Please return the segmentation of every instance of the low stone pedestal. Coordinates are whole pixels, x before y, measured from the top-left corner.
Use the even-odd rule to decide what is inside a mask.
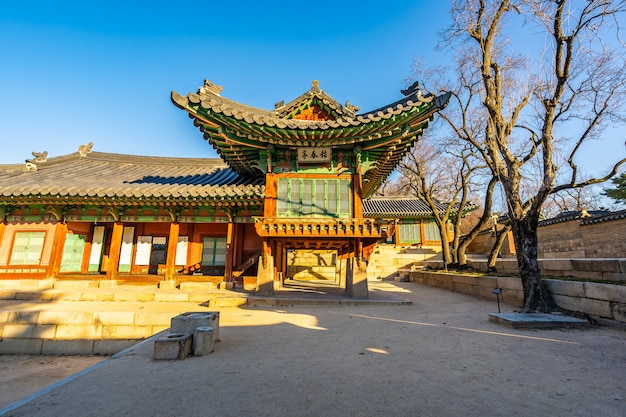
[[[219,312],[187,312],[171,318],[171,325],[169,334],[156,340],[154,347],[154,359],[163,360],[183,359],[189,355],[202,356],[210,353],[214,351],[215,342],[219,340]]]
[[[193,356],[201,356],[206,355],[213,352],[215,340],[214,335],[214,328],[206,326],[208,327],[200,327],[196,328],[193,334]]]
[[[154,359],[159,360],[168,360],[183,359],[188,356],[191,351],[192,343],[192,334],[176,333],[172,333],[156,340],[154,346]]]
[[[583,328],[589,325],[588,321],[581,319],[560,314],[530,313],[489,313],[489,321],[508,327],[518,329],[554,328]]]
[[[187,312],[179,315],[171,319],[171,324],[170,331],[173,333],[193,333],[196,328],[201,327],[213,327],[215,334],[215,341],[219,341],[219,312]]]

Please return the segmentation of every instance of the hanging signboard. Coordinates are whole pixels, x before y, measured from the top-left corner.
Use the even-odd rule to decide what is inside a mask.
[[[302,148],[297,148],[297,159],[298,163],[317,163],[330,162],[331,158],[332,152],[330,147],[306,147]]]

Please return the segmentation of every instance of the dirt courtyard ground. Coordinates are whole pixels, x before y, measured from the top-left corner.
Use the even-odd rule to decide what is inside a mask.
[[[396,283],[388,289],[414,302],[409,305],[342,305],[235,308],[221,310],[220,340],[212,354],[175,361],[154,361],[152,341],[144,342],[127,352],[19,406],[3,412],[8,416],[269,416],[333,417],[358,416],[536,416],[625,417],[626,410],[626,331],[598,326],[582,330],[513,330],[488,322],[488,314],[497,311],[496,303],[413,283]],[[503,306],[503,312],[514,311],[510,306]]]
[[[106,356],[54,356],[32,355],[0,355],[0,410],[14,402],[34,393],[87,368],[106,359]]]

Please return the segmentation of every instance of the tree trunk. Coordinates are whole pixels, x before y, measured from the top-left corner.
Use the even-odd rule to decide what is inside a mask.
[[[537,258],[538,250],[538,241],[536,227],[533,227],[531,219],[526,218],[519,220],[515,219],[511,219],[519,272],[522,281],[524,294],[524,313],[539,312],[549,313],[559,309],[558,308],[551,295],[545,287],[542,280]]]
[[[442,255],[442,259],[444,263],[444,266],[447,270],[447,266],[452,263],[451,262],[451,256],[448,237],[447,235],[447,231],[444,229],[441,233]]]
[[[506,225],[502,230],[498,231],[496,226],[496,239],[488,257],[488,271],[496,272],[496,264],[498,255],[500,254],[501,248],[508,234],[511,229],[510,225]]]

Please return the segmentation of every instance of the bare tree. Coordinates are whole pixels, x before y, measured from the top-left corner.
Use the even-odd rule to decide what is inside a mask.
[[[624,122],[624,105],[626,79],[624,46],[619,40],[619,27],[617,16],[626,9],[626,1],[588,0],[455,0],[452,6],[453,25],[444,35],[444,42],[455,49],[455,55],[463,59],[458,66],[466,86],[479,89],[481,100],[472,102],[478,112],[477,123],[483,127],[483,133],[467,135],[460,129],[456,133],[469,142],[482,156],[496,179],[502,184],[511,228],[513,232],[519,270],[524,290],[524,311],[553,311],[557,307],[543,285],[537,259],[537,227],[542,207],[551,194],[603,182],[615,175],[626,158],[616,161],[601,177],[583,177],[577,165],[577,155],[584,143],[599,138],[606,127]],[[529,28],[521,46],[515,47],[506,32]],[[541,44],[539,55],[532,56],[533,41]]]
[[[446,265],[458,265],[458,249],[460,242],[462,217],[466,208],[474,206],[467,200],[470,192],[471,177],[480,167],[476,165],[477,160],[470,147],[466,144],[456,148],[449,147],[445,150],[440,146],[434,145],[422,138],[405,157],[398,167],[399,176],[393,185],[398,193],[409,193],[423,200],[433,212],[433,217],[440,231],[442,250],[442,258]],[[450,241],[448,230],[449,223],[453,226],[452,241]]]

